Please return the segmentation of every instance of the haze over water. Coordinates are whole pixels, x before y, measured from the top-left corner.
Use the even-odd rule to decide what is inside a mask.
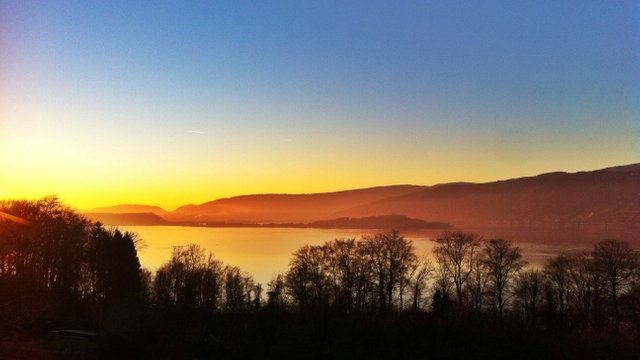
[[[266,285],[276,274],[286,272],[292,252],[305,245],[321,245],[336,238],[350,238],[373,234],[376,230],[338,230],[299,228],[220,228],[168,226],[127,226],[122,229],[136,232],[145,241],[145,246],[138,254],[142,266],[154,271],[170,259],[172,247],[193,244],[198,244],[226,264],[240,267],[240,269],[252,275],[257,282]],[[570,245],[559,243],[554,244],[525,242],[515,242],[522,248],[524,259],[528,261],[530,266],[542,267],[547,259],[564,251],[590,250],[592,244],[588,242],[575,242]],[[431,255],[432,243],[430,239],[438,235],[440,231],[419,231],[402,233],[412,241],[418,255]]]

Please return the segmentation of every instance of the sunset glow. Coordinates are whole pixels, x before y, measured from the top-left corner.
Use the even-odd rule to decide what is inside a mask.
[[[548,172],[586,170],[637,162],[640,152],[640,8],[637,2],[616,2],[616,6],[580,1],[523,4],[493,1],[474,7],[431,2],[402,7],[380,1],[358,5],[296,2],[271,4],[118,2],[79,3],[7,1],[0,5],[0,198],[33,198],[52,193],[80,209],[124,203],[156,204],[169,210],[184,204],[249,193],[310,193],[391,184],[431,184],[456,181],[482,182]]]
[[[640,42],[640,0],[325,1],[0,0],[0,358],[15,359],[450,359],[632,359],[640,354]]]

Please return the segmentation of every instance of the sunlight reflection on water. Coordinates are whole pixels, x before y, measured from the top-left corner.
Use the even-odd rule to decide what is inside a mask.
[[[139,251],[139,257],[143,267],[154,271],[169,259],[173,246],[199,244],[226,264],[238,266],[243,270],[253,275],[255,280],[263,284],[267,283],[277,274],[286,271],[291,254],[300,247],[306,245],[320,245],[335,238],[358,238],[364,235],[376,233],[374,230],[347,230],[291,228],[219,228],[164,226],[127,226],[122,228],[138,233],[145,243],[145,247]],[[551,257],[565,251],[582,251],[591,249],[592,243],[547,244],[528,242],[515,242],[523,250],[523,256],[531,266],[539,268]],[[403,232],[408,239],[412,240],[418,255],[430,255],[433,244],[430,239],[438,235],[439,231]]]

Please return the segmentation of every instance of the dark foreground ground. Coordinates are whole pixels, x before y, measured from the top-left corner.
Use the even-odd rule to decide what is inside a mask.
[[[486,325],[493,322],[477,317],[454,316],[436,317],[431,314],[409,313],[390,315],[361,315],[347,316],[324,313],[300,314],[273,312],[226,314],[189,322],[163,314],[161,319],[153,319],[164,326],[146,325],[134,331],[116,331],[91,335],[65,334],[42,328],[5,334],[0,343],[0,359],[117,359],[126,358],[179,359],[415,359],[640,359],[640,344],[637,336],[622,335],[600,330],[560,331],[529,330],[527,324],[504,322],[500,326]]]

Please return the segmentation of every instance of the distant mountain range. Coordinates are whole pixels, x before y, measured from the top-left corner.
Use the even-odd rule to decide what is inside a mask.
[[[168,213],[168,212],[158,206],[143,205],[129,204],[123,204],[109,207],[102,207],[94,208],[88,212],[95,213],[106,213],[121,214],[144,213],[153,213],[159,215],[164,215]]]
[[[165,217],[170,221],[229,221],[259,223],[280,223],[307,222],[335,218],[337,214],[354,207],[367,205],[385,199],[411,194],[423,188],[419,186],[407,185],[392,186],[324,193],[308,194],[272,194],[246,195],[216,200],[199,205],[189,205],[180,207]],[[389,215],[389,213],[368,215]],[[349,217],[348,213],[339,217]]]
[[[172,225],[167,220],[154,213],[107,213],[93,212],[94,211],[83,213],[88,217],[94,221],[98,221],[104,224],[111,225],[126,225],[130,226],[147,225]]]
[[[600,234],[637,239],[640,235],[640,163],[599,170],[573,173],[557,172],[528,177],[485,183],[450,183],[431,186],[400,185],[314,194],[272,194],[246,195],[220,199],[197,205],[185,205],[169,213],[158,207],[142,205],[119,205],[114,207],[95,209],[87,213],[153,213],[170,223],[205,223],[209,222],[253,224],[306,224],[332,219],[347,218],[354,219],[399,214],[415,219],[430,222],[445,223],[459,229],[478,229],[498,234],[502,231],[519,230],[564,231],[578,236]]]

